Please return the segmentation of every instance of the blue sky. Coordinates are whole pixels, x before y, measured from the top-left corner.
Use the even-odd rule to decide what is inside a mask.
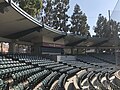
[[[92,34],[93,36],[94,32],[92,29],[94,25],[95,27],[98,16],[100,13],[104,16],[108,18],[108,10],[110,10],[112,14],[112,12],[118,0],[70,0],[70,8],[68,12],[69,15],[72,15],[73,10],[75,5],[78,4],[79,4],[82,11],[87,15],[88,19],[88,23],[91,28],[90,29],[91,34]]]

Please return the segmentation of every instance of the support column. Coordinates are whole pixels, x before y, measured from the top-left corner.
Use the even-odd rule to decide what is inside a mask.
[[[99,48],[97,48],[95,49],[96,53],[99,53]]]
[[[85,55],[87,55],[87,49],[85,47]]]
[[[41,49],[41,44],[37,43],[38,44],[34,44],[32,47],[32,49],[31,53],[35,55],[41,55],[42,54]]]
[[[77,56],[79,53],[79,49],[77,47]]]
[[[17,43],[13,42],[10,42],[9,45],[9,53],[13,53],[14,54],[16,52],[15,48],[15,44]]]
[[[71,48],[71,53],[73,56],[73,48]]]
[[[3,53],[3,42],[1,42],[1,53]]]

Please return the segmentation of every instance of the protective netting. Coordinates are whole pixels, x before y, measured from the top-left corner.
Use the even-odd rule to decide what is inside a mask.
[[[116,65],[120,66],[118,65],[120,65],[120,51],[119,46],[120,48],[119,43],[120,39],[119,41],[120,37],[118,39],[117,35],[114,35],[114,43],[116,44],[115,47],[115,59]],[[120,22],[120,0],[118,0],[114,9],[111,14],[111,19],[115,21]],[[119,32],[118,30],[118,34],[119,36]]]
[[[116,5],[113,11],[112,10],[111,19],[112,19],[118,22],[120,22],[120,0],[118,0]]]

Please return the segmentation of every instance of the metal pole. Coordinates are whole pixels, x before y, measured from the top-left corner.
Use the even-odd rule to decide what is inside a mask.
[[[109,22],[111,19],[110,14],[110,10],[108,10]]]

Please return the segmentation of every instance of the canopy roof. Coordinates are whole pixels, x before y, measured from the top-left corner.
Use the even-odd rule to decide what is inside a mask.
[[[31,38],[33,38],[40,34],[41,30],[43,35],[44,34],[45,34],[52,37],[56,37],[62,34],[64,34],[64,33],[57,30],[51,28],[45,25],[44,24],[44,28],[43,25],[41,23],[28,14],[20,8],[11,0],[12,1],[4,0],[0,0],[0,7],[1,5],[0,10],[0,37],[3,37],[11,39],[18,39],[22,37],[24,37],[24,41],[26,38],[28,41],[28,37]],[[36,34],[37,33],[39,34]]]

